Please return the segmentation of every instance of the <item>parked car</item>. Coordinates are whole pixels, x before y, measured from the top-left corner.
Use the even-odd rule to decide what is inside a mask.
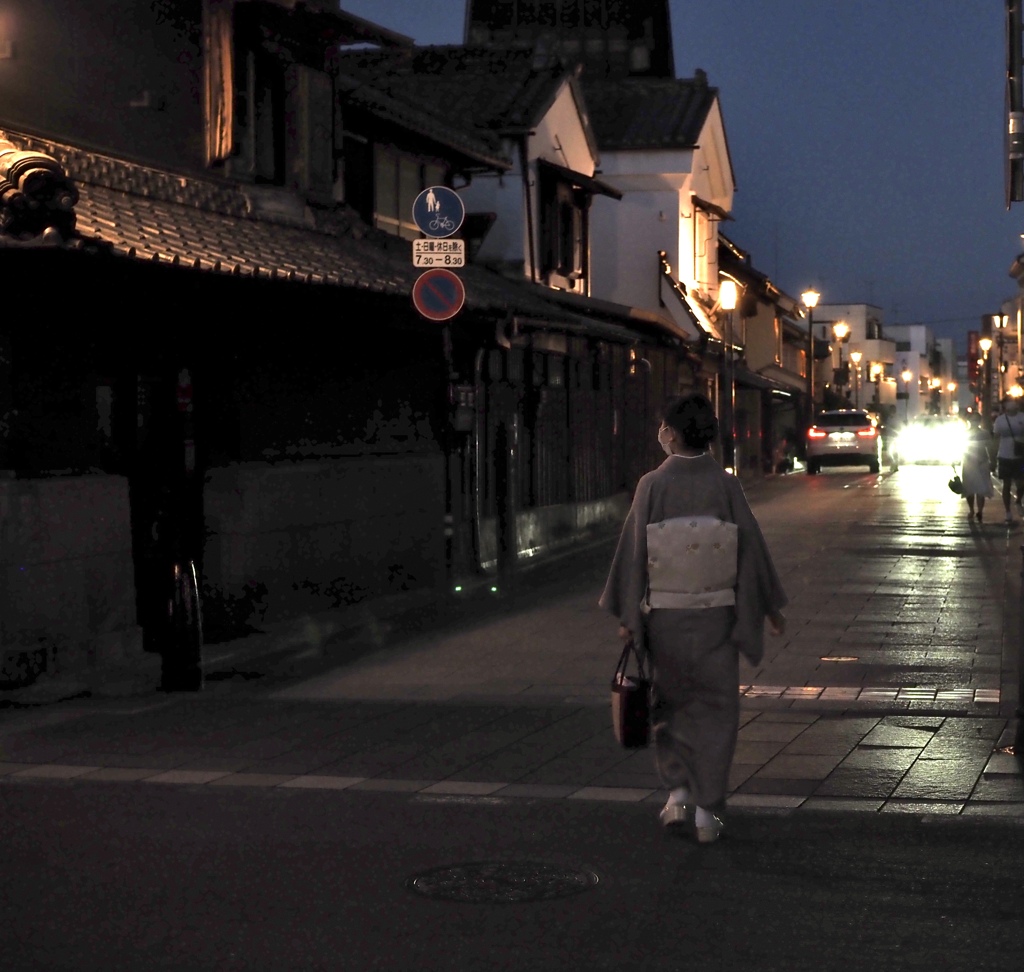
[[[860,465],[867,466],[872,473],[879,472],[881,457],[881,437],[876,419],[863,409],[838,409],[821,412],[807,433],[806,452],[807,472],[811,475],[817,474],[822,466]]]
[[[960,461],[966,446],[968,429],[962,419],[952,416],[925,415],[916,417],[901,429],[896,437],[893,449],[900,463],[936,463],[945,465]]]

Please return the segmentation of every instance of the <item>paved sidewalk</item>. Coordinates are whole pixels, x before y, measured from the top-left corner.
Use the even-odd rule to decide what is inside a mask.
[[[196,696],[164,696],[150,692],[133,699],[70,701],[47,707],[0,712],[0,779],[9,784],[42,779],[407,792],[477,798],[540,798],[658,803],[664,799],[648,751],[626,752],[616,747],[609,727],[608,684],[618,649],[613,621],[595,605],[612,546],[608,542],[537,573],[511,600],[379,650],[365,644],[346,656],[347,643],[312,625],[211,648],[210,681]],[[916,501],[912,513],[900,508],[913,483],[884,476],[854,481],[874,484],[843,501],[862,505],[866,515],[824,536],[819,525],[794,518],[805,483],[778,481],[755,493],[752,500],[791,596],[787,637],[774,641],[762,667],[743,669],[742,728],[730,782],[729,808],[740,811],[847,810],[1024,818],[1024,787],[1018,758],[998,751],[1013,741],[1019,532],[1001,527],[985,532],[952,516],[945,496]]]

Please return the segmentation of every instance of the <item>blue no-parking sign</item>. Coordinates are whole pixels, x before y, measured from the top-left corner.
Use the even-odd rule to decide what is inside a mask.
[[[433,186],[422,191],[413,203],[413,219],[420,231],[428,236],[438,238],[448,237],[459,230],[465,217],[465,207],[459,195],[453,190],[443,186]]]

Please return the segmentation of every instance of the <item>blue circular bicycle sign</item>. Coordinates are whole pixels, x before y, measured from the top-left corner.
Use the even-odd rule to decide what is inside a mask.
[[[446,186],[432,186],[422,191],[413,203],[413,219],[420,231],[429,237],[442,238],[450,236],[461,228],[465,215],[465,208],[462,200],[456,192]]]

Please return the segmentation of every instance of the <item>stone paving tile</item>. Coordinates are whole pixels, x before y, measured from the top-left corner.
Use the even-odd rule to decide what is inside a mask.
[[[87,774],[78,778],[87,781],[124,782],[134,782],[144,780],[149,777],[158,775],[164,771],[153,768],[128,768],[106,767]]]
[[[15,773],[26,768],[26,763],[4,762],[0,764],[0,777]]]
[[[905,772],[917,761],[920,751],[904,748],[885,749],[867,748],[858,747],[850,752],[840,765],[846,769],[879,769],[889,771],[897,770],[901,773]]]
[[[796,712],[789,710],[773,711],[762,713],[758,718],[758,722],[762,724],[774,722],[810,725],[818,721],[819,717],[817,714],[812,714]]]
[[[41,764],[20,769],[8,775],[12,778],[32,778],[58,780],[69,780],[96,771],[100,767],[62,764]]]
[[[805,801],[806,797],[794,795],[750,794],[738,793],[727,797],[727,807],[734,808],[792,810],[800,808]]]
[[[226,771],[173,770],[172,770],[146,778],[144,782],[150,783],[173,784],[206,784],[220,777],[227,775]]]
[[[975,787],[984,764],[984,760],[936,760],[924,761],[918,760],[910,768],[893,793],[893,798],[966,800]]]
[[[859,743],[860,748],[908,748],[922,750],[931,740],[934,734],[930,731],[883,724],[875,727]]]
[[[983,771],[985,777],[1000,776],[1006,776],[1021,777],[1024,760],[1014,755],[999,753],[993,753],[988,760]]]
[[[186,761],[174,768],[184,771],[209,771],[220,770],[234,774],[248,768],[250,761],[226,758],[216,754],[212,754],[199,758]]]
[[[947,800],[926,800],[893,798],[886,801],[880,811],[884,813],[897,813],[927,815],[956,815],[961,813],[964,807],[963,801]]]
[[[807,728],[804,723],[772,722],[757,721],[749,723],[740,730],[739,739],[744,742],[764,741],[789,743]]]
[[[593,800],[624,802],[641,802],[653,794],[651,789],[632,789],[589,786],[585,786],[570,794],[568,799]]]
[[[363,781],[363,777],[346,777],[311,774],[294,778],[280,784],[281,788],[323,789],[332,790],[344,790]]]
[[[431,785],[433,781],[427,780],[415,780],[374,778],[376,779],[367,779],[353,785],[347,789],[355,791],[365,790],[387,792],[418,792]]]
[[[821,781],[818,779],[802,779],[763,777],[755,774],[738,787],[736,792],[749,794],[753,793],[762,794],[784,795],[786,794],[808,796],[818,791]]]
[[[986,818],[997,818],[1016,821],[1024,825],[1024,802],[1010,803],[988,803],[972,801],[966,804],[962,812],[963,817]]]
[[[974,789],[970,796],[972,801],[991,802],[1019,802],[1024,801],[1024,783],[1021,778],[1003,777],[995,777],[991,779],[981,778]]]
[[[815,796],[854,797],[888,797],[904,774],[905,770],[869,767],[865,768],[846,767],[841,764],[827,779],[820,784],[814,792]]]
[[[879,799],[831,797],[811,796],[807,798],[801,806],[801,810],[815,810],[831,812],[845,812],[849,811],[862,812],[878,812],[886,801]]]
[[[235,786],[274,787],[296,778],[294,776],[278,774],[232,773],[226,776],[210,781],[210,786]]]
[[[848,755],[844,752],[832,755],[799,755],[783,754],[777,755],[756,772],[755,777],[759,779],[814,780],[824,780],[843,760]]]
[[[490,783],[486,782],[450,781],[442,781],[426,787],[420,792],[424,794],[442,794],[476,796],[484,796],[491,795],[508,784],[501,782]]]
[[[314,771],[333,762],[337,761],[338,756],[337,752],[329,750],[294,750],[286,754],[272,759],[247,761],[242,768],[250,772],[277,773],[300,775]]]
[[[731,766],[728,778],[727,789],[730,792],[737,790],[758,770],[761,764],[734,764]]]
[[[787,744],[782,741],[748,741],[741,736],[736,747],[733,763],[741,765],[753,764],[761,766],[779,753]]]
[[[529,798],[564,798],[577,791],[578,787],[561,784],[528,784],[514,783],[503,787],[499,790],[495,791],[496,795]]]

